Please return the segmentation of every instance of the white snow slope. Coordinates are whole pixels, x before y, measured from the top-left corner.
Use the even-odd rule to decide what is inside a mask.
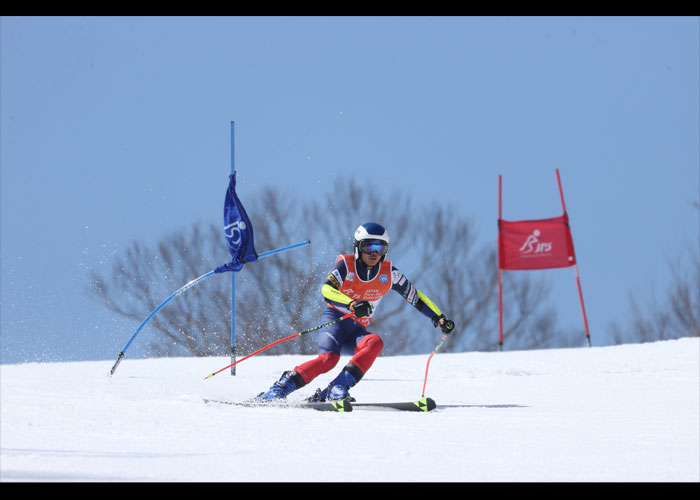
[[[113,361],[0,365],[1,432],[0,477],[1,481],[136,482],[417,482],[507,481],[582,482],[700,482],[700,338],[687,339],[623,346],[484,353],[437,353],[431,361],[426,394],[436,400],[439,408],[429,413],[355,410],[351,413],[328,413],[305,409],[252,408],[205,404],[202,397],[243,400],[267,388],[283,372],[311,356],[256,356],[240,364],[235,377],[227,370],[206,381],[205,376],[231,363],[227,358],[124,359],[113,377],[108,376]],[[365,378],[351,392],[360,401],[412,400],[421,395],[428,355],[380,357]],[[309,395],[315,388],[326,384],[347,361],[343,357],[337,368],[296,392],[290,399]]]

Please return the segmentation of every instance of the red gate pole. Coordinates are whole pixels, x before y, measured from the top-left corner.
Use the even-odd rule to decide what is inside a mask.
[[[574,262],[573,266],[582,310],[585,332],[589,347],[591,347],[591,343],[587,317],[585,309],[580,280],[574,249],[572,244],[572,252],[574,252]],[[560,195],[564,214],[566,214],[566,210],[562,186],[558,169],[556,169],[556,173]],[[573,241],[571,233],[570,227],[567,228]]]

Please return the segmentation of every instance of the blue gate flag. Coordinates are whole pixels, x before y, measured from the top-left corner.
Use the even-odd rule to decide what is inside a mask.
[[[230,180],[225,199],[224,212],[224,231],[227,245],[232,257],[232,262],[217,267],[213,272],[220,273],[231,271],[236,272],[241,270],[244,263],[254,262],[259,258],[254,247],[254,238],[253,227],[243,206],[235,191],[236,183],[236,173],[230,174]]]

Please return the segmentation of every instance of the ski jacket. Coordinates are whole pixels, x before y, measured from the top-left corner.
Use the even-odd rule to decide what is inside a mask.
[[[358,300],[366,300],[373,305],[371,316],[359,318],[352,315],[352,320],[361,325],[366,327],[370,325],[377,307],[382,298],[390,289],[402,295],[412,305],[428,318],[434,320],[442,314],[439,308],[409,281],[404,274],[400,271],[389,261],[385,260],[372,268],[367,268],[360,258],[356,260],[352,254],[338,256],[335,265],[329,274],[322,288],[322,294],[329,306],[339,310],[345,314],[350,312],[349,306],[351,302]]]

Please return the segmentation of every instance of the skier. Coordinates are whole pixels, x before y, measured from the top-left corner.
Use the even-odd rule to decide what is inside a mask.
[[[318,389],[308,401],[335,401],[348,398],[353,401],[349,394],[349,389],[359,382],[369,369],[383,348],[383,340],[377,335],[366,330],[371,323],[376,307],[384,295],[390,290],[400,293],[406,300],[427,317],[446,334],[454,332],[454,325],[426,295],[412,285],[406,277],[389,261],[385,260],[389,246],[389,236],[384,227],[374,222],[369,222],[359,226],[354,235],[354,254],[340,255],[322,287],[321,292],[327,304],[322,313],[322,323],[330,322],[351,312],[353,316],[332,325],[319,334],[317,357],[283,373],[280,379],[272,385],[268,391],[258,395],[256,399],[263,401],[282,399],[309,383],[318,376],[333,369],[338,362],[341,354],[352,354],[353,356],[337,377],[332,380],[324,390]]]

